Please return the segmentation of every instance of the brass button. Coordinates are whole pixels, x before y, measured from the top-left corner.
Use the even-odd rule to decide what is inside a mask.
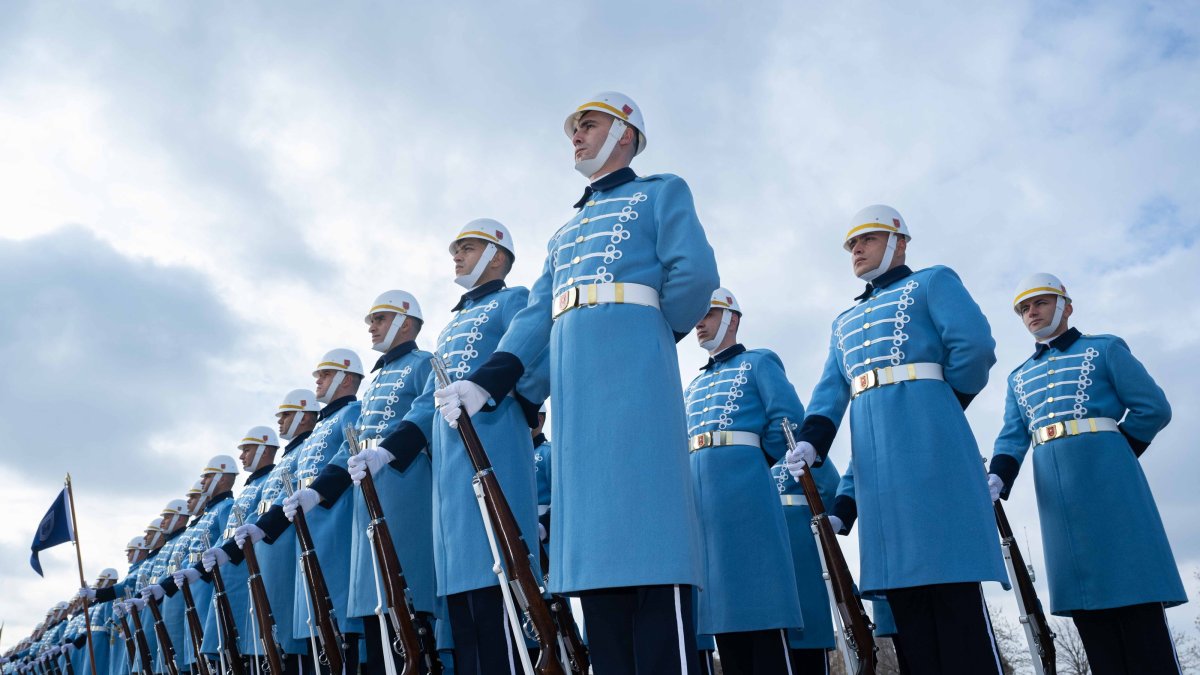
[[[863,344],[864,346],[868,346],[871,344],[871,340],[867,339],[869,340],[865,340]]]
[[[581,243],[584,241],[584,237],[581,235],[575,239],[575,243]]]
[[[444,359],[448,359],[449,358],[449,354],[447,353],[443,353],[443,355],[442,355]]]
[[[580,257],[577,256],[573,258],[572,263],[573,264],[578,264],[580,261]]]
[[[869,307],[865,309],[865,313],[869,313],[873,311],[873,307]]]
[[[709,407],[706,406],[703,410],[703,412],[707,413],[709,411]]]
[[[1048,403],[1052,403],[1055,400],[1053,396],[1049,396],[1047,400]]]
[[[1055,417],[1055,413],[1054,412],[1050,412],[1052,413],[1049,413],[1048,417],[1051,418]]]
[[[870,322],[864,322],[863,327],[863,329],[866,329],[870,327],[871,326]]]
[[[1055,383],[1048,383],[1048,388],[1053,388],[1055,385]]]
[[[1049,361],[1053,361],[1057,358],[1055,356],[1051,356],[1050,358],[1049,356]]]
[[[581,224],[587,224],[590,220],[590,219],[586,217],[580,220]]]
[[[593,200],[590,200],[584,205],[589,206],[593,206],[597,203]]]
[[[1048,371],[1048,375],[1052,375],[1056,372],[1052,369],[1049,369]]]
[[[568,285],[573,284],[574,280],[574,278],[573,277],[569,277],[567,281],[567,283]]]

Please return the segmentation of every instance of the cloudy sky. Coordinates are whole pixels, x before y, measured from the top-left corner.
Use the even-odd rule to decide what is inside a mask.
[[[122,544],[192,483],[208,456],[230,452],[247,427],[268,422],[283,392],[312,382],[309,373],[324,350],[345,345],[372,359],[362,316],[378,292],[398,286],[416,293],[434,327],[457,298],[445,243],[463,222],[486,215],[509,225],[519,252],[511,283],[531,284],[547,237],[567,218],[582,187],[561,124],[567,113],[595,91],[618,88],[644,108],[649,147],[634,165],[640,173],[673,172],[688,179],[727,284],[745,308],[744,343],[778,350],[804,400],[820,374],[831,319],[861,289],[839,244],[851,214],[878,201],[898,207],[914,234],[909,261],[915,267],[944,263],[958,270],[992,322],[1000,362],[969,416],[986,455],[1001,423],[1004,375],[1030,351],[1030,340],[1009,307],[1014,284],[1031,271],[1056,271],[1072,291],[1081,330],[1121,334],[1166,390],[1177,414],[1143,460],[1192,598],[1199,589],[1200,549],[1193,411],[1200,407],[1200,310],[1186,299],[1199,288],[1200,174],[1200,7],[1190,3],[687,3],[455,3],[357,4],[157,3],[132,0],[105,5],[10,2],[0,10],[0,344],[7,361],[0,396],[0,514],[0,612],[9,645],[78,584],[69,546],[43,554],[45,580],[28,569],[28,541],[68,470],[75,476],[86,574],[123,563]],[[1009,515],[1030,539],[1032,560],[1043,566],[1029,471],[1018,484]],[[705,357],[689,338],[679,351],[686,378]],[[1200,609],[1195,602],[1169,612],[1172,621],[1187,628]],[[843,436],[832,455],[844,467],[849,451]],[[1012,608],[997,586],[988,597]]]

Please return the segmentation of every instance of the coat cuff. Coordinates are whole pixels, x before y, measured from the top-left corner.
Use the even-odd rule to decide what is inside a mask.
[[[506,352],[497,351],[471,376],[466,379],[485,389],[493,401],[498,402],[503,400],[515,387],[526,369],[516,355]]]
[[[1151,443],[1140,440],[1130,435],[1123,425],[1118,425],[1118,429],[1126,439],[1134,453],[1136,457],[1140,457],[1148,448]]]
[[[1004,485],[1000,496],[1007,500],[1020,469],[1020,464],[1014,457],[1004,454],[997,454],[992,457],[989,469],[989,473],[994,474],[1002,480]]]
[[[326,509],[331,508],[352,483],[351,479],[346,468],[333,464],[327,464],[309,486],[319,494],[324,500],[319,504]]]
[[[173,576],[169,576],[163,579],[159,584],[162,588],[166,597],[173,597],[178,590],[178,588],[174,581]]]
[[[92,602],[96,603],[100,603],[112,601],[116,599],[116,592],[115,587],[105,587],[107,588],[97,589],[95,597]]]
[[[837,517],[843,522],[843,529],[836,534],[849,534],[857,517],[857,508],[856,501],[847,495],[840,495],[835,498],[829,514]]]
[[[389,462],[389,466],[401,472],[405,472],[415,459],[428,445],[428,441],[423,433],[417,425],[409,421],[403,421],[389,436],[380,443],[381,447],[393,455],[395,459]]]
[[[795,436],[797,441],[805,441],[812,444],[818,455],[817,460],[814,464],[814,468],[821,466],[825,461],[837,432],[837,425],[829,418],[819,415],[807,415]]]
[[[241,548],[236,543],[235,539],[230,539],[221,546],[221,548],[229,557],[232,564],[240,564],[244,559],[244,554]],[[211,574],[207,573],[211,578]]]
[[[284,515],[282,506],[277,504],[273,506],[254,523],[265,533],[264,540],[271,544],[292,524]]]

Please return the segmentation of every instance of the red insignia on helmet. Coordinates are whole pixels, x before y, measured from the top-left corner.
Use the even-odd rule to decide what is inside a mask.
[[[726,302],[731,305],[733,304],[733,298],[729,296],[726,296]]]
[[[896,228],[900,228],[901,225],[899,219],[895,218],[893,218],[893,223]]]
[[[632,114],[633,110],[632,107],[627,104],[622,106],[622,111],[627,115]]]
[[[343,362],[344,366],[348,368],[349,367],[351,363],[349,359],[344,359]]]
[[[268,440],[268,436],[267,435],[263,435],[265,436],[262,436],[262,440],[264,443]]]
[[[299,403],[300,403],[301,406],[306,406],[307,404],[307,403],[306,399],[301,399]]]
[[[498,240],[502,240],[504,237],[503,232],[497,230],[495,233]]]
[[[402,303],[403,308],[407,311],[410,307],[410,303],[406,301]]]

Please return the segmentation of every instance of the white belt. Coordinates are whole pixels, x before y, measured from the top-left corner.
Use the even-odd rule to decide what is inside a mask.
[[[781,494],[780,496],[781,502],[783,506],[807,506],[808,504],[805,494]]]
[[[689,446],[691,453],[707,447],[730,445],[740,445],[761,447],[759,435],[751,432],[737,431],[711,431],[691,436],[689,440]]]
[[[1042,426],[1032,432],[1033,445],[1039,445],[1062,437],[1097,432],[1115,432],[1119,431],[1117,421],[1111,418],[1086,418],[1082,419],[1073,419]]]
[[[853,377],[851,381],[852,397],[857,397],[867,390],[886,385],[915,380],[944,380],[942,365],[935,363],[912,363],[871,369]]]
[[[640,284],[617,282],[613,283],[587,284],[573,287],[556,296],[552,310],[552,318],[557,318],[562,314],[576,307],[593,306],[600,304],[635,304],[659,308],[659,292],[654,288]]]

